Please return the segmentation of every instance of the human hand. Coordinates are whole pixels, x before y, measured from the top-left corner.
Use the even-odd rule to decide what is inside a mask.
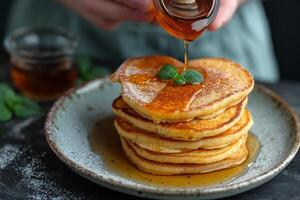
[[[118,25],[120,22],[128,20],[133,21],[141,21],[139,22],[149,21],[152,19],[151,6],[152,0],[57,0],[64,5],[68,7],[76,12],[81,16],[96,26],[106,30],[110,29]]]
[[[208,26],[208,30],[212,31],[216,31],[230,21],[236,11],[239,7],[239,6],[243,4],[246,0],[220,0],[220,8],[218,13],[214,21]]]

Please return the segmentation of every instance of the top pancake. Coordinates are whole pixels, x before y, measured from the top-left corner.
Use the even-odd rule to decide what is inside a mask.
[[[155,122],[179,122],[188,121],[198,117],[210,115],[233,104],[242,100],[250,93],[253,88],[254,84],[253,78],[250,73],[238,64],[226,59],[218,58],[211,58],[192,60],[189,64],[189,69],[193,69],[202,73],[204,77],[204,82],[200,84],[194,85],[189,84],[180,86],[174,85],[172,81],[163,81],[157,78],[157,74],[161,67],[166,64],[173,64],[180,72],[183,68],[183,63],[173,58],[165,56],[150,56],[146,57],[134,58],[126,60],[110,78],[114,81],[119,81],[122,85],[122,97],[127,104],[142,116]]]

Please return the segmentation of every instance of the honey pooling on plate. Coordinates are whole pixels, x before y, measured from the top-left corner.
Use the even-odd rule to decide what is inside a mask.
[[[216,16],[218,9],[218,0],[154,0],[154,7],[155,18],[158,23],[170,34],[175,37],[184,41],[184,46],[185,50],[184,57],[185,69],[188,65],[188,48],[189,42],[193,41],[201,35]]]

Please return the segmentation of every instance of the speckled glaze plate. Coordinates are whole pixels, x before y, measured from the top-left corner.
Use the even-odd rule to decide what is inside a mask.
[[[48,115],[45,127],[45,135],[50,146],[56,155],[67,165],[73,170],[82,176],[105,187],[122,192],[143,197],[165,199],[208,199],[226,197],[246,191],[256,187],[264,183],[272,178],[282,171],[290,162],[296,154],[299,148],[299,124],[297,114],[279,97],[269,90],[261,86],[256,86],[250,97],[248,107],[251,111],[255,122],[251,132],[255,134],[261,143],[261,150],[256,160],[250,168],[242,175],[231,181],[207,187],[200,187],[182,188],[178,187],[166,188],[137,182],[129,178],[123,177],[106,167],[102,157],[92,151],[89,142],[89,135],[94,125],[99,119],[104,118],[112,117],[111,103],[120,93],[120,85],[113,83],[106,79],[93,81],[71,92],[57,101]]]

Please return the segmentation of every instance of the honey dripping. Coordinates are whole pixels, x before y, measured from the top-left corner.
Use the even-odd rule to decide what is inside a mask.
[[[193,41],[201,35],[216,16],[218,9],[218,0],[154,0],[154,12],[156,20],[168,33],[175,37],[184,41],[184,65],[185,63],[184,71],[188,66],[188,51],[189,43]]]
[[[260,149],[260,144],[257,139],[253,134],[249,134],[247,141],[248,157],[244,163],[236,167],[204,174],[188,175],[184,175],[162,176],[145,173],[136,168],[126,157],[121,146],[119,137],[113,125],[113,117],[99,121],[95,126],[90,136],[90,146],[93,151],[100,156],[103,161],[103,165],[106,170],[135,182],[156,186],[161,187],[204,187],[219,184],[224,182],[231,181],[246,172],[251,165],[255,161]]]
[[[189,58],[188,57],[188,53],[189,43],[186,41],[184,41],[184,70],[182,71],[186,70],[186,69],[188,66]]]

